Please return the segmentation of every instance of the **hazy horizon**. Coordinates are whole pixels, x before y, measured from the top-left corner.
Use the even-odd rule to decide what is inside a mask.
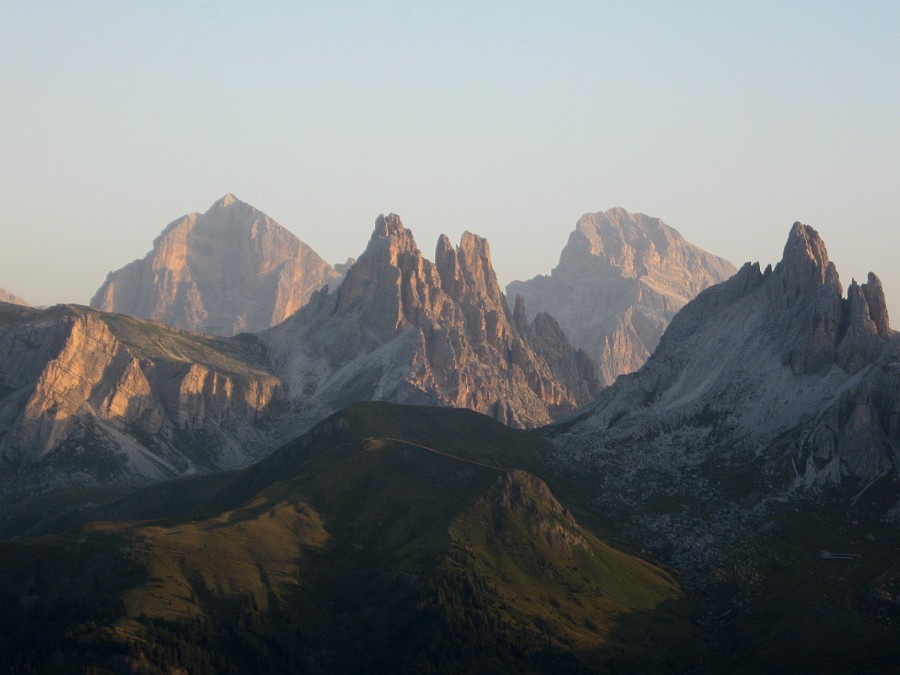
[[[455,241],[465,229],[487,237],[501,284],[550,272],[579,216],[617,206],[663,219],[692,242],[733,262],[777,263],[792,222],[799,220],[820,231],[845,287],[872,271],[882,279],[895,326],[900,315],[900,189],[900,128],[895,119],[900,99],[900,5],[893,3],[560,3],[270,3],[224,2],[6,2],[0,5],[2,184],[0,286],[36,305],[88,301],[109,272],[145,255],[165,225],[189,212],[202,212],[228,191],[265,212],[334,264],[363,251],[378,213],[397,212],[429,258],[440,232]]]

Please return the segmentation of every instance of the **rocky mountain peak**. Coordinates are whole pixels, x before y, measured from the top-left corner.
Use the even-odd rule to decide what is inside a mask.
[[[347,316],[350,312],[358,312],[362,322],[369,326],[367,337],[361,335],[362,343],[374,337],[380,345],[390,341],[402,327],[407,317],[417,315],[428,302],[425,278],[433,273],[417,246],[411,231],[405,228],[397,214],[379,215],[366,249],[348,270],[335,298],[334,313]]]
[[[245,206],[250,206],[239,199],[232,193],[227,193],[222,197],[211,205],[206,213],[216,210],[220,210],[231,206],[237,204]]]
[[[489,246],[486,240],[469,232],[463,233],[459,247],[454,247],[446,235],[441,235],[437,243],[434,263],[424,258],[417,245],[411,231],[405,228],[397,215],[378,216],[368,247],[349,271],[337,294],[335,311],[343,315],[355,307],[370,327],[370,334],[378,337],[384,344],[409,324],[436,330],[444,323],[454,323],[460,320],[472,322],[472,330],[484,323],[484,315],[494,317],[488,320],[487,337],[499,341],[507,332],[504,323],[497,318],[504,312],[502,295],[490,259]]]
[[[412,239],[412,233],[404,227],[400,218],[398,215],[391,213],[386,216],[381,213],[376,220],[375,227],[373,232],[372,239],[380,238],[391,239],[395,238],[400,239]]]
[[[839,297],[843,294],[835,266],[829,261],[825,244],[814,228],[795,221],[790,231],[784,250],[781,262],[776,266],[775,271],[783,280],[788,302],[792,302],[807,290],[815,291],[819,287],[824,286]]]
[[[725,280],[736,271],[731,264],[689,243],[675,230],[657,218],[616,207],[603,212],[589,213],[580,218],[560,255],[559,263],[548,276],[540,275],[528,281],[514,281],[506,287],[508,296],[522,295],[530,317],[547,311],[557,319],[574,346],[584,349],[599,365],[602,384],[611,384],[618,375],[634,371],[649,357],[675,312],[706,287]]]
[[[773,270],[748,263],[729,280],[706,290],[676,314],[652,357],[639,371],[619,381],[601,394],[588,425],[612,438],[632,432],[635,439],[648,432],[651,421],[680,439],[691,452],[706,452],[704,430],[713,426],[736,447],[747,447],[759,456],[762,447],[791,445],[792,456],[773,452],[770,459],[787,480],[800,477],[806,486],[875,479],[896,463],[895,447],[900,440],[897,358],[900,338],[889,326],[881,284],[873,273],[863,285],[853,280],[844,299],[837,272],[818,233],[811,227],[794,223],[781,260]]]
[[[660,260],[664,260],[671,246],[684,246],[686,243],[679,233],[658,219],[639,213],[631,213],[619,206],[603,212],[585,214],[578,222],[561,257],[560,264],[566,259],[575,260],[586,255],[602,259],[608,264],[631,276],[646,274]]]
[[[475,283],[487,298],[499,299],[501,292],[492,264],[489,244],[487,240],[466,230],[462,235],[458,252],[458,257],[460,261],[460,266],[470,283]]]
[[[459,246],[454,248],[446,236],[442,235],[436,247],[435,264],[442,283],[442,289],[455,300],[474,305],[482,305],[488,311],[501,311],[503,306],[502,295],[490,257],[490,248],[487,240],[466,230],[462,235]]]
[[[900,523],[900,334],[889,331],[880,284],[873,274],[863,285],[853,281],[842,299],[839,280],[821,239],[812,227],[793,224],[781,260],[774,269],[747,262],[731,279],[706,289],[677,313],[650,359],[637,372],[620,378],[602,392],[590,410],[557,426],[554,443],[573,473],[593,471],[596,478],[596,508],[612,520],[620,519],[622,532],[638,532],[684,576],[708,592],[727,559],[734,569],[763,569],[758,542],[773,532],[772,560],[782,560],[786,532],[822,532],[822,542],[836,541],[834,523],[846,517],[846,542],[863,530],[861,522],[882,522],[893,534]],[[787,523],[808,508],[810,519],[794,530]],[[810,574],[824,574],[822,566],[810,566]]]
[[[452,297],[458,297],[463,280],[457,252],[447,235],[441,234],[436,245],[435,256],[435,265],[438,272],[443,290]]]
[[[834,364],[849,372],[856,372],[877,358],[891,333],[883,290],[879,278],[870,272],[867,282],[861,285],[853,280],[844,298],[839,276],[834,265],[829,259],[826,246],[816,230],[797,221],[791,228],[782,257],[766,287],[772,314],[770,330],[783,346],[783,358],[797,374],[812,374],[826,371]]]
[[[250,204],[241,200],[231,193],[229,193],[213,203],[203,214],[195,214],[201,226],[222,230],[226,229],[240,231],[248,229],[256,236],[261,229],[279,230],[284,229],[266,214]],[[171,225],[183,227],[184,218],[176,221]]]
[[[0,302],[24,306],[30,306],[28,302],[20,297],[10,292],[0,288]]]
[[[868,276],[868,283],[859,285],[854,278],[849,286],[842,310],[842,330],[836,350],[838,364],[849,372],[856,372],[875,360],[881,353],[885,341],[891,334],[884,295],[879,279],[871,271]]]
[[[192,213],[170,223],[154,241],[152,249],[145,257],[111,273],[90,302],[93,308],[160,321],[181,328],[225,335],[262,330],[282,321],[306,303],[312,293],[327,284],[335,286],[342,276],[304,243],[265,214],[229,193],[217,201],[204,214]]]
[[[108,314],[73,305],[58,305],[45,311],[0,304],[0,421],[0,462],[20,467],[12,480],[8,472],[0,478],[0,494],[13,494],[37,488],[131,480],[157,480],[163,477],[249,463],[270,443],[266,425],[276,423],[268,407],[281,396],[280,381],[269,371],[258,342],[251,338],[231,339],[192,334],[119,314]]]
[[[882,284],[880,280],[873,272],[869,272],[867,276],[867,283],[862,284],[861,289],[867,302],[870,316],[880,336],[887,337],[891,335],[890,321],[884,292]]]
[[[797,221],[791,227],[783,252],[782,261],[785,265],[800,260],[809,260],[816,268],[826,268],[829,262],[827,251],[824,242],[816,230],[810,226]]]
[[[410,231],[393,215],[378,217],[369,245],[350,269],[336,294],[317,293],[308,305],[267,337],[274,359],[295,392],[317,391],[321,403],[374,399],[466,407],[492,415],[506,423],[524,427],[543,424],[588,402],[597,390],[595,366],[586,355],[574,352],[561,330],[546,330],[542,322],[536,331],[513,325],[490,260],[490,250],[486,239],[465,231],[457,248],[443,234],[436,244],[435,263],[423,258]]]
[[[422,257],[411,231],[403,226],[401,219],[398,215],[391,213],[386,216],[382,214],[376,219],[375,226],[366,250],[359,258],[367,254],[377,256],[392,265],[396,265],[400,256],[405,254],[415,257]]]
[[[476,259],[486,261],[489,266],[491,264],[490,253],[490,247],[488,241],[484,238],[469,231],[464,231],[461,237],[459,248],[471,259]]]

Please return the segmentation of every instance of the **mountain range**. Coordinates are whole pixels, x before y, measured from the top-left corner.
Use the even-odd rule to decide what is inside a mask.
[[[287,320],[260,332],[225,338],[189,332],[151,321],[72,305],[40,310],[0,303],[0,443],[4,510],[0,528],[0,664],[14,671],[63,672],[565,672],[895,672],[900,654],[900,334],[891,330],[881,283],[874,274],[844,290],[817,231],[795,222],[778,265],[746,264],[731,276],[726,264],[692,250],[659,221],[615,210],[582,220],[562,258],[582,259],[583,286],[561,271],[525,285],[510,307],[496,282],[487,241],[467,231],[456,248],[443,236],[429,262],[397,215],[379,216],[366,250],[344,270],[340,285],[324,284]],[[664,317],[679,292],[683,301],[646,363],[603,388],[593,359],[572,345],[552,314],[531,310],[527,291],[565,306],[562,279],[589,306],[597,298],[599,267],[610,268],[610,286],[641,289],[635,309],[616,319],[620,336]],[[723,282],[684,280],[692,266],[721,274]]]
[[[563,417],[592,401],[599,391],[595,364],[584,353],[573,349],[552,317],[542,313],[529,323],[520,304],[512,313],[500,292],[486,240],[466,232],[458,249],[442,236],[433,263],[424,258],[396,215],[379,218],[366,251],[347,269],[346,280],[332,293],[327,285],[287,321],[265,332],[226,338],[183,331],[155,322],[74,306],[37,310],[0,304],[0,458],[0,486],[7,501],[59,487],[154,481],[179,475],[244,466],[344,406],[357,401],[372,400],[464,407],[483,412],[515,427],[535,427]],[[237,202],[227,202],[210,210],[247,210]]]
[[[852,281],[845,299],[836,269],[829,260],[824,243],[813,228],[795,222],[785,247],[782,262],[761,272],[759,265],[746,264],[733,278],[702,293],[675,318],[653,356],[641,370],[602,392],[597,401],[566,424],[569,431],[559,440],[568,450],[576,446],[597,457],[612,453],[620,462],[630,439],[644,445],[648,436],[657,439],[653,449],[670,454],[670,462],[640,448],[641,464],[649,467],[656,461],[661,472],[671,471],[673,462],[696,465],[712,457],[725,464],[753,457],[770,484],[788,491],[834,485],[861,490],[875,481],[896,473],[900,464],[900,336],[891,330],[881,283],[873,273],[863,285]],[[646,493],[647,481],[640,479],[640,489]]]
[[[307,303],[312,293],[327,285],[333,292],[356,259],[331,267],[303,242],[260,211],[228,193],[202,214],[188,214],[167,226],[146,257],[111,273],[89,304],[96,309],[160,321],[177,328],[229,336],[242,332],[258,332],[284,321]],[[525,314],[530,322],[542,313],[553,315],[573,346],[584,350],[597,363],[600,385],[607,386],[619,375],[636,370],[648,358],[675,312],[702,289],[726,279],[736,271],[731,264],[685,241],[679,233],[660,220],[618,208],[581,217],[551,274],[509,284],[506,290],[509,305],[514,308],[516,295],[523,297]]]
[[[403,403],[463,407],[482,412],[514,427],[533,427],[564,417],[594,399],[599,390],[595,366],[585,353],[574,350],[553,318],[541,313],[529,324],[521,308],[510,313],[493,270],[487,241],[466,231],[456,249],[444,235],[437,242],[434,262],[426,260],[397,215],[379,216],[366,250],[346,273],[346,278],[333,294],[327,288],[313,295],[309,303],[287,321],[259,336],[267,346],[274,370],[282,375],[291,395],[301,406],[335,409],[355,400],[386,400]]]

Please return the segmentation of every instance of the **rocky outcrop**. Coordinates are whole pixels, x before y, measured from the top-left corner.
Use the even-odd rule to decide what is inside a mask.
[[[154,242],[152,252],[117,271],[111,272],[89,304],[95,308],[163,322],[184,329],[228,336],[243,332],[259,331],[281,322],[305,304],[311,294],[325,285],[336,286],[342,276],[305,244],[266,215],[230,194],[215,203],[203,214],[191,213],[171,223]]]
[[[648,359],[675,313],[702,290],[731,276],[736,270],[731,264],[689,243],[675,230],[658,219],[616,208],[603,212],[584,215],[578,222],[561,254],[559,263],[549,276],[541,275],[527,281],[514,281],[506,287],[509,297],[522,296],[532,318],[540,312],[548,312],[556,318],[574,346],[585,350],[598,364],[602,385],[611,384],[618,375],[635,371]]]
[[[181,474],[244,465],[259,457],[272,441],[268,429],[275,423],[282,398],[280,381],[267,369],[263,350],[253,337],[229,340],[185,333],[157,324],[68,305],[38,310],[3,305],[0,312],[0,460],[4,498],[64,485],[87,485],[156,480]]]
[[[20,297],[10,292],[0,288],[0,302],[24,306],[30,306],[30,304],[26,301]]]
[[[154,481],[180,475],[240,466],[255,460],[334,411],[354,401],[377,400],[472,408],[515,426],[536,426],[575,412],[599,392],[595,366],[586,355],[571,348],[555,321],[545,314],[529,324],[520,301],[517,317],[511,317],[491,266],[488,243],[468,232],[455,249],[444,236],[438,243],[435,264],[425,259],[397,216],[380,217],[365,253],[348,268],[346,279],[334,292],[326,285],[293,317],[260,335],[243,334],[229,339],[186,332],[155,322],[73,306],[40,310],[0,304],[0,497],[11,500],[56,487]],[[213,209],[237,209],[233,201]],[[159,250],[169,245],[163,236]]]
[[[635,433],[635,429],[693,427],[691,420],[708,419],[722,432],[727,426],[729,454],[751,452],[757,456],[778,439],[804,430],[802,443],[790,450],[799,472],[809,456],[840,458],[840,462],[824,473],[804,476],[803,482],[811,484],[870,481],[900,460],[893,452],[875,453],[863,462],[851,448],[887,448],[900,443],[895,416],[900,339],[890,326],[880,280],[872,273],[865,284],[852,283],[845,298],[834,264],[830,262],[822,240],[813,228],[795,222],[785,246],[783,260],[773,269],[747,263],[733,278],[700,294],[674,318],[653,356],[642,369],[604,392],[577,424],[600,444]],[[716,451],[702,439],[687,435],[682,442],[708,453]],[[786,459],[784,444],[779,441],[774,462]],[[788,460],[786,482],[796,477]]]
[[[747,263],[731,279],[703,291],[674,317],[652,356],[638,372],[620,377],[587,410],[546,431],[556,447],[556,459],[566,470],[594,480],[593,505],[616,534],[673,567],[707,607],[709,626],[730,613],[743,616],[743,606],[773,606],[766,595],[783,582],[785,544],[813,561],[820,550],[863,535],[881,543],[882,532],[895,532],[900,520],[900,334],[891,331],[879,280],[872,274],[863,285],[852,282],[845,298],[836,270],[817,231],[800,223],[793,225],[780,262],[773,268]]]
[[[347,272],[345,280],[334,294],[326,289],[313,295],[309,304],[283,324],[263,334],[277,372],[281,373],[298,405],[319,406],[328,411],[362,399],[463,407],[485,413],[520,428],[539,425],[569,414],[592,399],[598,390],[595,367],[587,356],[572,349],[554,321],[544,315],[530,325],[521,314],[517,319],[511,316],[492,267],[487,241],[467,231],[455,249],[444,235],[437,242],[434,263],[424,258],[409,231],[394,214],[379,217],[367,248]]]
[[[588,551],[590,544],[580,532],[575,519],[571,512],[560,504],[544,481],[523,471],[518,470],[501,475],[482,499],[490,504],[494,509],[514,514],[531,534],[537,539],[557,550],[569,554],[577,547],[581,547]]]
[[[857,498],[873,484],[895,485],[900,465],[900,334],[891,331],[880,281],[871,273],[866,284],[851,283],[846,297],[821,239],[813,228],[797,223],[792,227],[781,262],[774,268],[747,263],[732,279],[704,291],[675,316],[653,356],[637,373],[621,378],[555,437],[564,461],[584,462],[598,469],[605,490],[637,509],[662,495],[685,497],[702,504],[741,503],[729,513],[760,513],[760,503],[835,490]],[[892,497],[900,514],[900,493]]]

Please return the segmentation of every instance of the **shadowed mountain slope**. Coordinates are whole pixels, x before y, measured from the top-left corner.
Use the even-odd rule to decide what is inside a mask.
[[[0,640],[0,654],[11,666],[117,668],[158,674],[182,667],[191,672],[499,672],[669,672],[689,666],[698,656],[698,647],[679,586],[664,571],[609,547],[578,523],[533,470],[541,468],[546,447],[541,441],[469,411],[361,404],[336,414],[255,467],[228,475],[196,478],[151,487],[95,510],[91,520],[74,532],[3,544],[0,559],[0,612],[7,628]]]
[[[696,433],[678,435],[678,444],[708,455],[722,453],[721,460],[758,458],[767,464],[773,478],[784,488],[844,485],[859,487],[897,468],[900,437],[900,371],[898,365],[900,338],[890,327],[880,280],[872,273],[865,284],[851,283],[846,297],[822,241],[813,228],[798,223],[792,228],[781,263],[764,271],[748,263],[731,280],[705,291],[675,317],[652,358],[641,370],[604,392],[593,406],[568,423],[572,440],[582,438],[598,448],[656,430],[667,435],[678,429],[696,429]],[[710,443],[705,430],[714,430],[728,444]]]
[[[747,263],[733,278],[703,292],[675,316],[653,355],[638,372],[621,378],[582,413],[546,431],[555,445],[558,460],[572,471],[596,477],[595,502],[616,541],[639,547],[674,567],[703,603],[710,641],[719,645],[722,670],[749,672],[789,671],[846,672],[850,670],[890,671],[900,659],[900,636],[896,628],[900,562],[900,335],[891,331],[880,281],[872,273],[865,284],[850,283],[846,297],[821,239],[813,228],[797,223],[791,229],[781,262],[773,269]]]

